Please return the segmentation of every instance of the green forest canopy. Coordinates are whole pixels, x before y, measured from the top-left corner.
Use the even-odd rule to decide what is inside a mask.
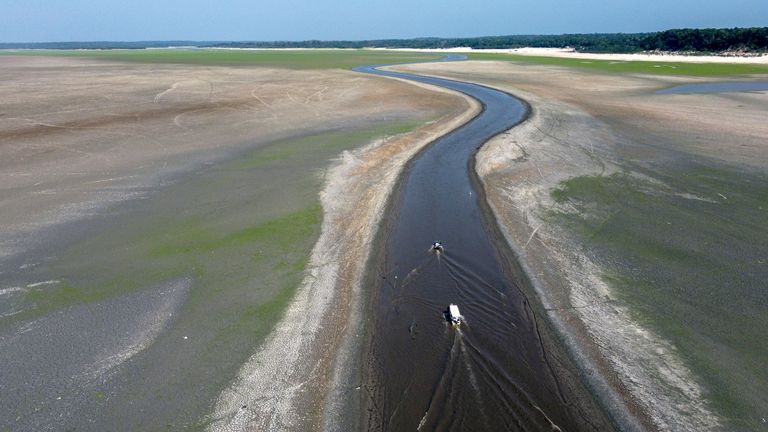
[[[39,43],[0,43],[0,49],[22,49],[26,48],[49,49],[134,49],[177,46],[251,48],[362,48],[369,47],[431,49],[438,48],[465,47],[479,49],[504,49],[528,47],[571,48],[584,52],[627,53],[646,51],[702,52],[709,53],[735,52],[754,53],[768,52],[768,27],[709,29],[676,29],[650,33],[610,33],[543,35],[520,35],[461,38],[430,38],[345,41],[274,41],[270,42],[248,41],[233,42],[221,41],[161,41],[139,42],[61,42]]]

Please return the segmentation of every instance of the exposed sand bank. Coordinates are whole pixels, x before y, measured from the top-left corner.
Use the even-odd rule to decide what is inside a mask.
[[[223,431],[252,429],[265,430],[302,430],[326,428],[335,430],[343,413],[334,410],[342,402],[325,399],[331,389],[335,391],[331,397],[348,396],[347,389],[340,391],[331,384],[340,385],[350,355],[349,344],[359,337],[361,284],[371,243],[379,225],[387,199],[405,163],[426,145],[474,117],[481,107],[473,100],[464,96],[461,109],[455,114],[423,127],[413,133],[373,143],[357,151],[345,152],[334,167],[329,170],[322,198],[324,217],[321,236],[313,249],[308,275],[288,310],[269,339],[241,370],[237,380],[218,400],[210,429]],[[413,83],[408,84],[448,94],[453,92]],[[323,416],[327,402],[330,408]]]
[[[467,47],[457,47],[444,49],[386,49],[390,50],[447,53],[487,53],[510,54],[551,57],[569,58],[591,60],[639,61],[681,62],[702,63],[728,63],[751,64],[768,64],[768,54],[744,55],[686,55],[675,53],[643,53],[621,54],[585,53],[576,51],[572,49],[554,48],[535,48],[531,47],[510,49],[474,49]]]
[[[544,56],[568,58],[625,61],[652,61],[675,62],[710,63],[730,63],[753,64],[768,64],[768,55],[764,54],[748,55],[686,55],[675,53],[644,53],[622,54],[582,53],[571,49],[545,48],[518,48],[520,49],[500,50],[477,50],[481,52],[493,52],[517,54],[523,55]]]
[[[544,307],[573,349],[574,355],[588,365],[586,373],[594,388],[606,395],[615,415],[630,414],[623,419],[625,427],[670,430],[720,430],[723,425],[706,398],[704,383],[678,354],[676,347],[640,322],[600,276],[604,271],[547,215],[552,211],[577,211],[557,205],[549,194],[558,183],[573,176],[606,175],[624,169],[626,162],[652,163],[699,156],[760,170],[766,166],[768,131],[763,121],[764,93],[739,93],[715,95],[677,95],[669,99],[656,96],[653,91],[676,83],[727,80],[707,78],[628,76],[592,74],[559,67],[521,66],[490,62],[463,62],[459,63],[399,66],[401,70],[481,83],[509,91],[526,99],[534,107],[531,120],[488,143],[478,154],[477,169],[487,191],[490,204],[511,245],[516,249],[539,291]]]
[[[102,431],[118,423],[126,430],[147,430],[161,424],[178,429],[205,426],[207,410],[276,323],[302,275],[304,261],[319,230],[318,195],[329,161],[343,149],[358,148],[386,130],[408,131],[431,119],[444,119],[418,131],[416,136],[425,140],[466,108],[461,97],[343,70],[299,71],[253,67],[221,67],[118,63],[65,58],[1,58],[0,111],[0,241],[7,251],[0,260],[0,330],[50,323],[50,315],[78,327],[83,310],[104,311],[93,325],[95,335],[110,330],[108,323],[139,322],[139,329],[126,325],[129,335],[111,339],[85,338],[78,332],[61,332],[42,326],[36,338],[58,337],[57,343],[26,349],[0,343],[0,356],[15,364],[51,363],[50,374],[63,374],[62,380],[47,380],[29,391],[3,392],[0,427],[16,428],[21,418],[30,429],[39,429],[53,418],[63,419],[59,426]],[[184,296],[162,292],[166,299],[152,301],[165,321],[154,327],[144,325],[144,315],[111,300],[125,293],[139,292],[155,280],[178,279],[185,283]],[[411,138],[402,135],[378,149],[380,158],[399,145],[403,152],[411,149]],[[86,386],[64,386],[70,370],[91,370]],[[75,352],[66,368],[56,366],[56,350],[62,345]],[[311,393],[311,421],[317,422],[325,396]],[[317,333],[336,342],[342,322]],[[335,348],[322,340],[312,342],[327,350],[324,365],[330,365]],[[14,368],[19,383],[30,377],[23,369]],[[338,221],[350,236],[355,221]],[[377,187],[379,179],[366,177],[372,184],[359,187]],[[329,250],[347,251],[342,241]],[[329,377],[331,368],[314,370]],[[174,311],[162,306],[173,299]],[[324,249],[316,259],[328,258]],[[349,170],[365,171],[368,165]],[[323,201],[334,203],[332,194]]]
[[[612,298],[610,289],[600,277],[601,269],[564,238],[563,234],[544,217],[541,210],[555,207],[548,194],[559,182],[571,177],[587,175],[611,175],[616,169],[607,157],[611,136],[600,139],[600,124],[563,106],[538,101],[536,114],[525,126],[491,142],[478,153],[478,171],[487,190],[491,206],[508,239],[527,266],[549,317],[562,329],[567,329],[565,339],[581,362],[589,365],[593,388],[608,396],[609,406],[624,428],[645,428],[649,419],[659,430],[710,430],[719,425],[702,402],[702,391],[694,376],[674,353],[674,347],[650,332],[632,317],[631,313]],[[515,165],[524,165],[529,162],[530,167],[510,176]],[[640,401],[641,411],[626,399]],[[594,340],[584,339],[585,330]],[[567,148],[557,142],[567,141]]]
[[[47,227],[98,213],[105,205],[140,196],[150,187],[163,184],[175,174],[189,170],[243,148],[251,148],[291,135],[343,127],[382,118],[408,117],[427,107],[430,101],[403,93],[404,86],[347,71],[292,71],[283,69],[129,64],[68,58],[24,57],[1,57],[0,62],[0,142],[0,205],[3,229],[0,233],[0,258],[20,252],[34,240],[34,233]]]

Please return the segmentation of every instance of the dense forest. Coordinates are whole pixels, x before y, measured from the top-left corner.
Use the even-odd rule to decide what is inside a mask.
[[[529,47],[572,48],[578,51],[589,52],[627,53],[643,51],[655,51],[724,52],[768,52],[768,27],[755,28],[711,29],[678,29],[652,33],[611,33],[548,35],[528,35],[494,36],[463,38],[428,38],[352,41],[254,42],[231,42],[215,45],[226,47],[299,48],[353,48],[372,47],[395,48],[420,48],[424,49],[437,48],[466,47],[477,49],[503,49]]]
[[[670,51],[726,52],[733,51],[756,52],[763,52],[768,51],[768,27],[754,28],[712,29],[686,29],[670,30],[649,34],[642,38],[638,47],[639,50],[649,51],[653,50]]]
[[[633,47],[644,34],[571,34],[569,35],[530,35],[496,36],[464,38],[428,38],[349,41],[321,41],[317,40],[294,42],[231,42],[217,45],[228,47],[299,48],[305,47],[318,48],[361,48],[365,47],[430,49],[441,48],[464,47],[476,49],[499,49],[529,47],[572,47],[579,50],[590,51],[636,51]]]
[[[366,47],[430,49],[439,48],[464,47],[479,49],[503,49],[529,47],[571,48],[584,52],[628,53],[644,51],[663,51],[713,53],[735,52],[754,53],[768,52],[768,27],[713,29],[678,29],[649,33],[610,33],[547,35],[521,35],[462,38],[430,38],[347,41],[282,41],[262,42],[254,41],[232,42],[167,41],[137,42],[69,42],[47,43],[0,43],[0,49],[28,48],[47,49],[108,49],[151,48],[178,46],[248,48],[362,48]]]

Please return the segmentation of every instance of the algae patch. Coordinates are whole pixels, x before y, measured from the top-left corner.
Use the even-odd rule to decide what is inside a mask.
[[[760,413],[768,412],[768,372],[764,366],[768,353],[765,336],[768,331],[768,230],[764,229],[768,216],[768,177],[761,173],[742,171],[727,167],[687,163],[659,170],[638,167],[609,176],[583,176],[564,181],[550,194],[557,207],[547,217],[572,232],[585,253],[604,268],[603,280],[613,287],[615,297],[629,306],[636,319],[673,343],[694,372],[706,384],[707,398],[732,430],[757,430],[761,425]]]
[[[516,54],[478,53],[469,53],[469,60],[490,60],[515,62],[521,64],[532,64],[560,66],[605,73],[636,73],[656,75],[718,76],[731,75],[764,74],[768,73],[768,66],[760,64],[708,63],[654,61],[650,60],[642,61],[621,61],[593,59],[588,61],[580,58],[571,58],[521,55]]]

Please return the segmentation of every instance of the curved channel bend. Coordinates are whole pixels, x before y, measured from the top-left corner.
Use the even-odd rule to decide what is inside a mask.
[[[473,169],[475,151],[491,138],[526,119],[528,105],[510,94],[476,84],[377,69],[381,64],[354,68],[359,72],[410,80],[458,91],[478,100],[485,108],[477,117],[433,143],[410,162],[391,201],[371,272],[372,327],[363,366],[363,382],[369,392],[362,426],[368,430],[528,430],[588,430],[594,428],[563,387],[549,362],[535,317],[523,292],[512,281],[508,256],[496,249],[503,240],[496,238],[481,210]],[[451,302],[457,304],[466,321],[457,327],[448,324],[442,315]],[[430,245],[438,240],[446,247],[443,253],[430,252]],[[445,60],[460,60],[463,56],[452,55]]]

